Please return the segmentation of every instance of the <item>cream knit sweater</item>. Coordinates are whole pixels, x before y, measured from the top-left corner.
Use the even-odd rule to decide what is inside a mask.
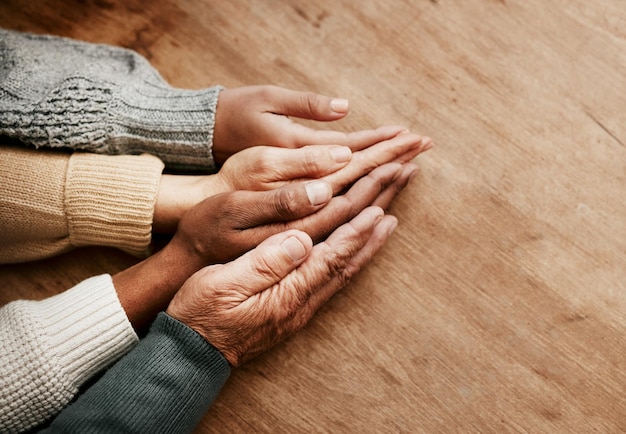
[[[0,432],[12,433],[24,431],[40,424],[56,414],[72,401],[81,386],[90,378],[117,360],[137,343],[138,339],[119,302],[110,276],[102,275],[84,281],[68,291],[41,301],[17,301],[0,308]]]
[[[116,247],[135,255],[146,255],[151,238],[152,218],[163,165],[159,159],[151,155],[131,156],[112,156],[83,153],[69,153],[4,146],[0,146],[0,246],[0,263],[22,262],[52,256],[79,246],[95,245]]]

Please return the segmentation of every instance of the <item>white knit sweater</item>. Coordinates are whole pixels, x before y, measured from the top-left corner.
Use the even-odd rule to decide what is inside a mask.
[[[72,400],[84,382],[130,350],[138,339],[120,304],[109,275],[102,275],[85,280],[68,291],[41,301],[15,301],[0,309],[0,432],[18,432],[36,426],[57,413]]]

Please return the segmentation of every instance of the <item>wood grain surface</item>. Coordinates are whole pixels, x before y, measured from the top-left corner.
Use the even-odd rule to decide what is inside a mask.
[[[421,173],[390,208],[401,222],[395,234],[376,259],[324,307],[304,331],[236,371],[198,428],[197,432],[352,432],[356,433],[527,432],[625,432],[626,420],[626,4],[621,0],[502,0],[228,1],[25,1],[3,0],[0,6],[0,26],[131,47],[147,57],[169,82],[179,87],[196,88],[219,84],[229,87],[268,83],[351,99],[351,116],[332,127],[347,131],[393,123],[433,137],[438,146],[417,159]],[[118,271],[134,260],[113,250],[85,249],[47,261],[0,268],[2,303],[18,297],[40,298],[65,289],[93,274]]]

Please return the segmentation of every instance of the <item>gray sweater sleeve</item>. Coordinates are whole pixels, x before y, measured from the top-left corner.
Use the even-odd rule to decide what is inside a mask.
[[[218,95],[222,88],[218,86],[200,90],[184,90],[171,87],[145,59],[133,51],[113,46],[87,43],[59,37],[28,34],[0,29],[0,134],[34,146],[60,147],[109,154],[129,154],[150,153],[161,158],[169,169],[191,171],[210,171],[215,168],[211,150]]]
[[[199,335],[183,324],[165,314],[160,313],[147,336],[129,353],[109,370],[75,402],[60,413],[50,426],[41,432],[84,433],[188,433],[192,431],[218,394],[230,374],[230,367],[225,358]]]

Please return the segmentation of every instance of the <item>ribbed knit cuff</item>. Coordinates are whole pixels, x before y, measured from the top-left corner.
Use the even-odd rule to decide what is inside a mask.
[[[220,392],[230,373],[229,364],[219,351],[209,344],[197,333],[164,313],[160,313],[145,338],[115,365],[106,371],[104,375],[72,404],[59,414],[46,432],[153,433],[188,433],[192,431]]]
[[[144,81],[131,81],[126,85],[117,90],[108,110],[108,135],[113,149],[118,149],[120,153],[133,153],[144,152],[160,156],[169,169],[188,171],[211,172],[215,167],[212,151],[215,119],[219,94],[224,87],[219,86],[198,90],[189,90],[170,87],[167,83],[155,84],[152,79]]]
[[[147,254],[151,236],[152,221],[163,165],[158,158],[146,154],[138,156],[112,156],[83,153],[75,153],[70,159],[66,181],[65,206],[68,221],[70,242],[74,247],[93,245],[116,247],[138,256]]]
[[[58,362],[74,386],[79,387],[92,376],[113,363],[132,348],[137,343],[138,338],[121,305],[110,275],[101,275],[85,280],[67,291],[36,303],[38,316],[42,328],[41,332],[47,336],[47,343],[57,357]]]
[[[182,348],[182,352],[189,363],[201,371],[201,375],[206,378],[208,382],[221,388],[228,378],[230,374],[230,365],[224,356],[211,344],[205,341],[204,338],[188,326],[163,312],[160,312],[153,324],[151,329],[154,333],[177,337],[178,341],[176,345],[171,347],[177,350],[172,352],[173,358]],[[215,396],[210,397],[211,402]],[[181,357],[180,353],[177,357]]]

